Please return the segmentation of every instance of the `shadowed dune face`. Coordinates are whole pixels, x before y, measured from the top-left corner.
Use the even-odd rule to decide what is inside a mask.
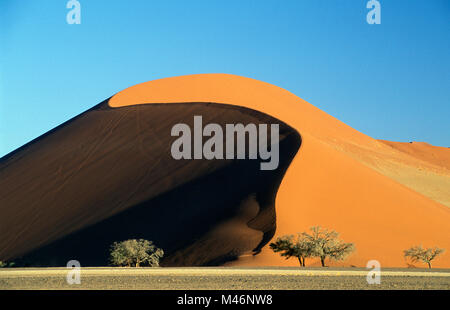
[[[0,166],[0,259],[5,260],[14,259],[20,264],[62,266],[72,259],[79,260],[83,266],[107,265],[109,249],[112,242],[135,238],[152,240],[167,253],[162,264],[168,266],[187,266],[220,264],[243,254],[258,252],[272,237],[276,228],[275,198],[281,179],[300,146],[300,135],[289,126],[265,114],[245,108],[212,103],[180,103],[143,105],[111,108],[104,102],[2,159]],[[229,123],[280,124],[280,162],[277,170],[260,170],[260,160],[174,160],[169,150],[176,137],[171,136],[171,126],[182,122],[193,128],[194,116],[201,115],[204,123],[215,123],[223,126]]]

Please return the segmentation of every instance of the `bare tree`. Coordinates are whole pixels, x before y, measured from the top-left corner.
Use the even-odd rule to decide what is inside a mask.
[[[410,258],[412,262],[416,262],[421,261],[427,264],[430,269],[432,268],[431,263],[432,259],[433,260],[445,251],[445,249],[437,248],[439,247],[429,248],[423,248],[420,244],[419,246],[415,246],[410,248],[406,250],[404,250],[404,254],[405,258],[411,257]]]
[[[351,253],[356,249],[352,243],[346,243],[338,239],[339,235],[336,231],[323,228],[319,226],[315,226],[310,229],[312,233],[301,233],[310,247],[311,256],[315,257],[319,257],[321,261],[322,267],[325,267],[325,260],[328,258],[332,260],[343,260]]]
[[[305,267],[305,259],[311,255],[310,247],[311,248],[306,239],[300,234],[298,234],[295,240],[293,235],[279,237],[276,241],[270,244],[271,249],[275,252],[281,252],[280,255],[286,257],[287,260],[291,257],[297,257],[300,265],[301,266]]]
[[[162,249],[158,248],[154,245],[152,241],[141,239],[138,240],[134,239],[124,241],[120,242],[115,242],[111,247],[110,260],[113,265],[122,266],[126,266],[130,267],[132,266],[139,267],[143,264],[147,264],[150,266],[159,266],[159,260],[163,257],[164,253]]]

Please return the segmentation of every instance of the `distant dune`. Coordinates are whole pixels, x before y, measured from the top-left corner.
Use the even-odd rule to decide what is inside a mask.
[[[296,260],[285,260],[268,248],[267,243],[278,236],[303,231],[314,225],[320,225],[337,230],[344,240],[355,243],[357,250],[347,261],[336,265],[364,266],[368,260],[378,259],[384,267],[406,266],[401,252],[412,245],[439,246],[448,249],[433,265],[437,267],[450,267],[450,150],[421,143],[405,144],[376,140],[350,127],[289,92],[273,85],[247,78],[223,74],[202,74],[162,79],[135,85],[118,93],[111,98],[2,158],[0,162],[0,260],[14,259],[47,265],[61,265],[69,259],[80,259],[82,265],[105,265],[109,243],[122,238],[144,238],[153,240],[167,250],[166,265],[176,266],[225,264],[229,265],[280,266],[297,264]],[[281,127],[279,170],[261,172],[253,161],[175,161],[167,154],[170,147],[170,127],[179,121],[187,122],[200,113],[208,122],[279,123]]]
[[[395,152],[386,152],[382,159],[375,162],[375,164],[368,163],[370,166],[389,177],[434,200],[450,208],[450,148],[434,146],[424,142],[394,142],[379,140],[393,148],[390,150]]]
[[[427,162],[438,167],[439,169],[444,168],[450,170],[450,152],[448,147],[442,147],[434,146],[428,143],[424,142],[395,142],[380,140],[382,142],[392,147],[393,148],[412,156],[416,158]]]

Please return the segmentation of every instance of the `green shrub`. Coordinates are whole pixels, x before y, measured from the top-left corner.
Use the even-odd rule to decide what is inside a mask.
[[[0,268],[7,268],[14,267],[15,265],[15,263],[13,262],[8,262],[10,263],[6,262],[0,261]]]

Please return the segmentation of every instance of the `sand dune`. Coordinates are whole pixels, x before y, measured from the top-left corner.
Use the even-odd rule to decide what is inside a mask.
[[[62,261],[82,251],[86,260],[96,264],[96,257],[105,257],[105,249],[94,251],[100,247],[91,238],[98,235],[103,247],[115,238],[146,235],[167,247],[169,255],[166,261],[167,265],[188,265],[219,264],[236,257],[229,265],[297,265],[295,260],[286,260],[271,252],[267,245],[272,238],[305,230],[314,225],[322,225],[340,231],[343,239],[355,243],[357,250],[344,264],[364,266],[368,260],[378,259],[384,267],[405,266],[401,250],[416,244],[445,247],[448,251],[434,263],[435,267],[450,267],[450,229],[448,149],[428,147],[409,148],[383,141],[378,141],[357,131],[289,92],[273,85],[247,78],[223,74],[206,74],[170,78],[138,84],[122,91],[98,106],[3,158],[0,164],[0,260],[30,254],[29,259],[47,259],[59,254]],[[260,176],[252,165],[237,167],[224,161],[176,162],[163,155],[170,142],[161,138],[175,120],[187,119],[198,112],[218,123],[227,121],[258,122],[278,120],[285,123],[284,138],[280,144],[283,159],[280,171]],[[154,229],[141,229],[148,218]],[[187,208],[174,207],[187,200]],[[252,185],[248,187],[248,180],[259,180]],[[219,104],[213,108],[207,105],[212,102]],[[81,251],[87,241],[90,247]],[[173,112],[174,103],[181,105]]]
[[[385,266],[406,266],[401,251],[412,245],[421,243],[425,246],[439,245],[450,250],[450,209],[435,200],[426,197],[423,189],[419,191],[392,179],[388,174],[374,169],[388,158],[415,164],[415,159],[404,153],[357,131],[289,92],[278,87],[251,79],[229,75],[216,74],[212,75],[196,75],[163,79],[140,84],[127,89],[110,98],[110,106],[115,107],[153,102],[199,101],[223,102],[262,111],[285,122],[301,133],[303,142],[301,148],[282,181],[276,200],[277,224],[276,236],[294,233],[308,229],[312,225],[323,225],[338,230],[344,239],[355,242],[358,251],[345,263],[361,266],[371,259],[377,259]],[[266,245],[260,255],[244,257],[234,265],[296,265],[296,261],[286,261],[270,251]],[[436,266],[450,266],[450,255],[448,250],[441,259],[436,262]],[[448,175],[444,175],[443,180],[448,180]]]

